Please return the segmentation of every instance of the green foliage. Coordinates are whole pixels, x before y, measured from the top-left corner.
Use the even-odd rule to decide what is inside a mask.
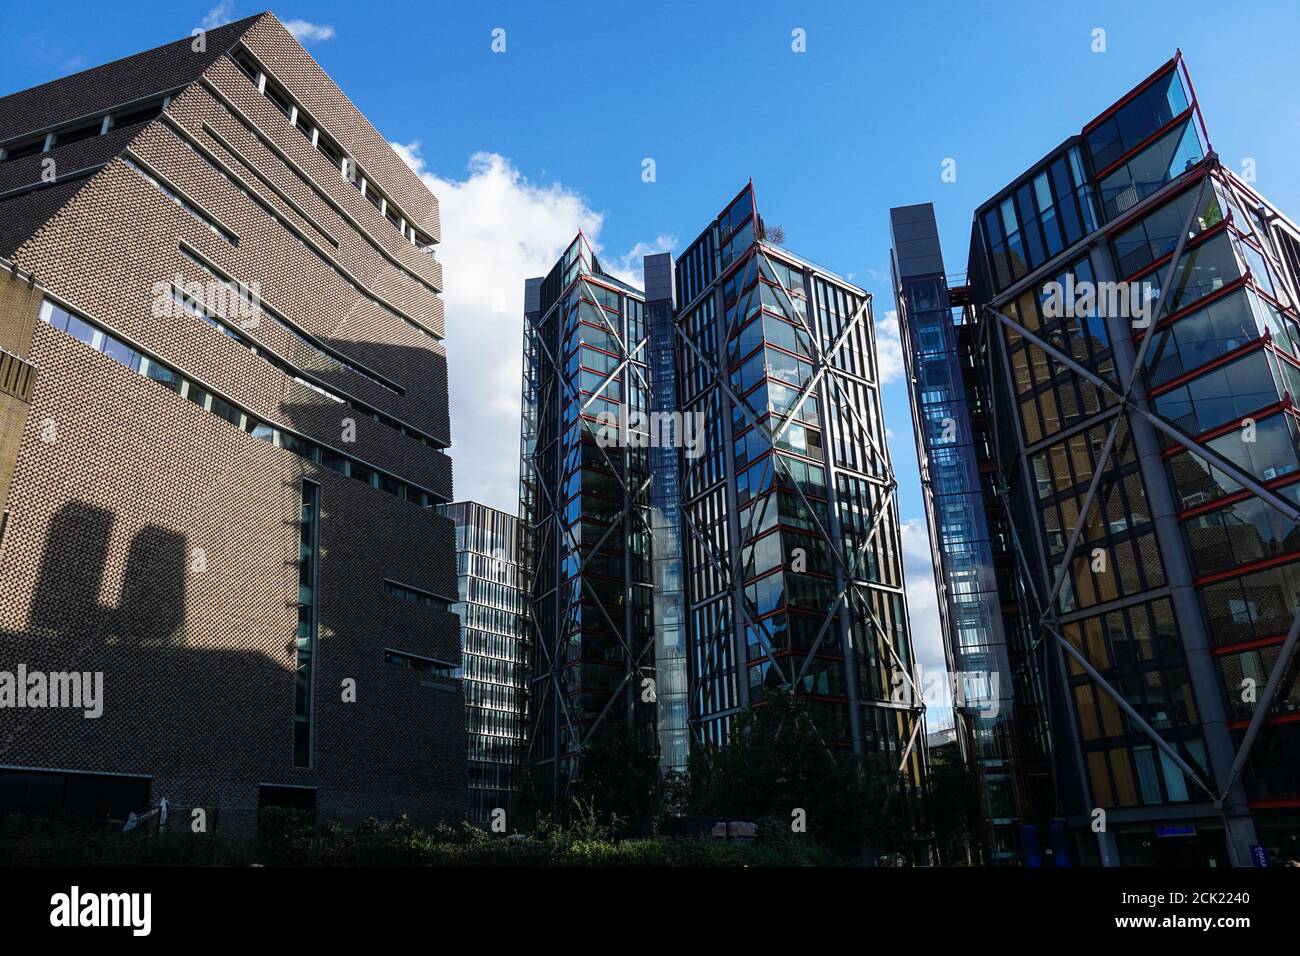
[[[584,747],[579,762],[579,776],[573,788],[573,807],[566,808],[566,816],[574,808],[589,815],[596,806],[620,820],[648,821],[655,816],[659,796],[660,776],[656,757],[648,748],[634,739],[619,726],[611,726]]]
[[[550,768],[525,765],[516,770],[516,789],[511,802],[511,816],[515,826],[523,832],[530,833],[549,825],[555,810]]]
[[[731,740],[723,748],[692,751],[689,778],[691,811],[730,820],[761,821],[760,839],[787,847],[810,841],[821,842],[849,860],[882,851],[905,838],[907,828],[899,810],[901,800],[889,799],[894,777],[890,769],[871,763],[861,767],[850,755],[836,755],[828,748],[800,698],[783,691],[773,691],[765,706],[737,715]],[[803,809],[808,832],[796,834],[791,827],[796,809]]]
[[[246,864],[252,858],[244,844],[215,834],[194,834],[187,832],[150,832],[146,829],[125,833],[116,828],[97,826],[75,818],[30,818],[14,814],[0,821],[0,859],[8,865],[58,866],[169,865],[213,866]]]
[[[933,751],[929,779],[929,791],[926,801],[926,816],[935,834],[935,845],[941,865],[958,865],[966,863],[969,849],[977,840],[978,807],[974,780],[953,746],[952,752],[940,755],[938,751]]]
[[[467,824],[417,827],[404,818],[383,821],[371,820],[352,830],[333,821],[314,826],[308,814],[270,807],[262,812],[257,841],[244,843],[206,835],[130,833],[63,820],[27,821],[11,817],[0,829],[0,858],[10,865],[248,865],[256,862],[267,866],[581,866],[658,867],[827,866],[837,861],[824,850],[806,842],[787,848],[775,844],[731,842],[709,838],[676,838],[616,839],[609,824],[589,803],[576,808],[574,823],[566,827],[546,822],[533,837],[495,835]]]

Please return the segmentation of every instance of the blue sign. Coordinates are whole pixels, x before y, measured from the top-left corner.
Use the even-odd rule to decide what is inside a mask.
[[[1251,845],[1250,850],[1251,856],[1255,867],[1268,867],[1268,854],[1266,848],[1260,845]]]
[[[1194,825],[1190,824],[1157,824],[1156,829],[1156,837],[1175,837],[1196,836],[1196,831]]]

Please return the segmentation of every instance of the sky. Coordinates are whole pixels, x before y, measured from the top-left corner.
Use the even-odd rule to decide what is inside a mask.
[[[898,475],[909,606],[921,667],[943,669],[934,584],[889,274],[889,207],[934,202],[949,274],[965,272],[972,210],[1182,49],[1216,150],[1233,169],[1253,168],[1258,188],[1294,217],[1300,216],[1300,100],[1292,92],[1300,3],[1260,0],[1243,7],[1187,2],[994,3],[663,0],[656,2],[328,2],[271,7],[438,197],[441,203],[456,494],[514,512],[517,494],[523,282],[546,272],[581,227],[608,269],[635,281],[644,253],[683,250],[751,177],[765,222],[783,227],[788,247],[872,292],[892,458]],[[267,9],[241,0],[119,3],[67,1],[0,8],[0,96],[51,80]]]

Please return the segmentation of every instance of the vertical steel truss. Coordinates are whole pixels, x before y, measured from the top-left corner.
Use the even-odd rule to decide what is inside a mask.
[[[1125,413],[1138,415],[1177,444],[1224,473],[1294,522],[1300,525],[1300,509],[1262,484],[1208,445],[1187,434],[1163,416],[1134,402],[1131,395],[1143,368],[1148,347],[1154,337],[1194,220],[1220,162],[1212,152],[1206,159],[1206,169],[1163,280],[1151,322],[1141,337],[1133,366],[1123,388],[1094,373],[1002,312],[986,306],[987,312],[1001,324],[1017,332],[1056,361],[1115,398],[1117,402],[1097,419],[1114,418],[1095,466],[1095,470],[1048,595],[1041,599],[1034,584],[1035,577],[1008,508],[1008,520],[1013,544],[1041,613],[1039,624],[1115,703],[1144,735],[1178,766],[1185,776],[1208,795],[1219,812],[1249,758],[1253,745],[1300,639],[1300,608],[1296,613],[1229,772],[1218,794],[1091,664],[1084,654],[1059,632],[1056,600],[1077,548]],[[1281,275],[1285,276],[1270,237],[1260,236],[1262,245]],[[1239,194],[1227,176],[1221,185],[1239,199]],[[1004,481],[998,491],[1006,499],[1009,490]],[[992,433],[996,444],[999,432],[996,423]]]
[[[852,615],[856,598],[864,621],[868,621],[911,690],[912,705],[889,708],[913,715],[913,725],[887,798],[891,798],[916,745],[925,707],[909,666],[902,661],[892,636],[876,615],[869,598],[870,590],[856,572],[891,508],[898,485],[889,461],[871,436],[869,429],[845,389],[832,360],[867,316],[871,301],[867,295],[828,349],[822,350],[818,339],[801,316],[788,289],[764,256],[763,246],[756,244],[753,251],[760,276],[774,282],[779,290],[779,304],[786,317],[806,335],[815,370],[788,412],[773,429],[762,421],[769,408],[755,409],[731,388],[728,371],[699,348],[679,317],[673,324],[679,338],[713,379],[704,400],[712,405],[712,411],[721,421],[723,393],[764,437],[772,451],[774,481],[778,467],[806,509],[819,537],[832,555],[845,583],[831,604],[797,674],[788,674],[781,668],[764,625],[753,620],[741,591],[743,546],[761,517],[754,508],[730,559],[719,554],[708,534],[696,526],[683,506],[682,519],[732,596],[730,604],[755,631],[784,687],[793,690],[803,678],[834,623],[841,604]],[[804,402],[823,381],[849,415],[856,439],[860,439],[878,470],[866,480],[880,491],[870,515],[870,527],[859,546],[842,549],[835,536],[823,526],[783,456],[777,453],[776,443],[798,417]],[[735,319],[718,340],[718,352],[725,356],[732,333],[748,314],[752,299],[760,295],[761,280],[736,308]],[[845,632],[846,673],[854,664],[851,632]],[[687,478],[703,467],[703,457],[688,469]],[[762,508],[774,507],[775,493],[766,497]],[[850,699],[850,721],[860,720]],[[737,649],[737,666],[744,664]]]
[[[591,404],[624,369],[629,367],[648,391],[648,384],[634,358],[647,347],[645,338],[630,348],[599,306],[605,331],[614,338],[619,350],[619,364],[606,376],[592,396],[583,403],[581,393],[539,335],[532,333],[534,346],[550,366],[538,402],[539,408],[557,399],[556,390],[563,390],[563,398],[578,405],[579,440],[571,454],[582,446],[581,434],[589,434],[622,493],[622,507],[610,520],[603,535],[581,560],[577,577],[621,645],[625,655],[625,674],[584,736],[579,732],[571,705],[559,681],[558,668],[564,664],[553,655],[550,643],[539,629],[534,614],[528,613],[526,626],[533,641],[540,647],[546,659],[548,681],[543,684],[543,697],[534,711],[533,722],[541,720],[549,695],[554,695],[557,708],[581,751],[602,724],[613,706],[645,664],[645,657],[655,644],[649,639],[637,653],[624,629],[611,618],[583,570],[614,532],[636,516],[649,542],[653,532],[640,505],[646,504],[650,478],[634,488],[625,481],[622,471],[596,438],[599,428],[584,416]],[[534,556],[545,553],[544,547],[562,538],[581,555],[581,540],[563,520],[563,504],[548,485],[537,461],[541,449],[535,448],[520,459],[527,475],[545,499],[542,519],[530,525]],[[553,640],[580,623],[577,618],[580,601],[570,601],[562,616],[556,613]],[[592,303],[600,300],[587,289],[587,272],[580,272],[574,282],[580,295],[585,289]],[[560,327],[559,341],[563,341],[565,295],[561,295],[552,307],[562,310],[556,320]],[[563,598],[564,584],[556,568],[554,591],[556,604]],[[537,743],[537,734],[528,733],[528,754],[531,763]],[[557,416],[555,443],[562,441],[563,421]],[[557,770],[562,757],[557,738],[554,756]],[[564,784],[566,795],[574,780],[577,765]],[[533,599],[531,579],[525,599],[530,605]],[[534,565],[530,578],[537,574]]]

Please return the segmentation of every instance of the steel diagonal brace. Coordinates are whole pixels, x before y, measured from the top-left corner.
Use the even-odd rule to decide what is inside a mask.
[[[578,730],[569,709],[569,703],[560,686],[555,661],[547,647],[546,642],[536,627],[535,622],[531,622],[535,634],[535,638],[547,660],[549,674],[551,678],[550,684],[552,685],[566,723],[576,739],[578,735]]]
[[[1222,801],[1209,787],[1200,776],[1165,739],[1142,718],[1126,699],[1106,681],[1083,654],[1051,624],[1043,624],[1071,658],[1087,673],[1092,680],[1111,697],[1137,727],[1146,736],[1179,767],[1181,771],[1207,794],[1218,808]]]
[[[828,370],[832,372],[827,378],[835,389],[845,408],[856,423],[860,431],[859,436],[878,459],[883,471],[889,471],[884,455],[872,439],[869,431],[851,401],[847,401],[843,388],[834,372],[833,359],[847,341],[850,334],[861,322],[865,316],[871,301],[869,295],[855,311],[828,350],[823,351],[814,335],[803,319],[799,317],[799,325],[808,337],[811,350],[815,353],[819,363],[817,374],[797,402],[776,436],[780,436],[796,415],[807,395]],[[793,306],[794,298],[773,268],[772,276],[789,306],[789,312],[798,317],[798,310]]]
[[[851,332],[861,324],[872,300],[867,296],[844,325],[829,349],[822,350],[816,337],[803,319],[799,317],[799,325],[808,337],[810,348],[815,354],[823,372],[830,371],[829,380],[836,388],[841,399],[847,399],[835,373],[834,358],[847,342]],[[843,406],[852,415],[862,432],[860,436],[866,444],[880,459],[880,464],[885,465],[884,455],[871,438],[869,431],[851,401],[845,400]],[[773,278],[789,306],[789,311],[798,318],[798,310],[793,307],[794,299],[776,272],[772,270]],[[800,405],[805,396],[800,396]]]
[[[829,609],[813,643],[804,656],[803,663],[793,681],[793,686],[797,686],[803,679],[807,672],[815,655],[820,648],[825,636],[829,630],[835,614],[844,600],[851,585],[845,586],[839,593]]]
[[[1300,640],[1300,611],[1297,611],[1280,651],[1278,658],[1270,672],[1263,695],[1257,702],[1249,725],[1233,762],[1224,791],[1218,802],[1226,800],[1228,793],[1242,771],[1250,755],[1259,731],[1266,717],[1292,658],[1297,644]]]
[[[918,738],[918,734],[922,723],[920,719],[914,717],[913,722],[913,730],[908,743],[903,753],[898,769],[897,774],[901,776]]]
[[[1137,414],[1186,450],[1205,461],[1294,521],[1300,521],[1300,509],[1262,484],[1235,464],[1208,446],[1201,444],[1161,416],[1139,405],[1129,403],[1123,410]],[[1002,323],[1019,332],[1054,358],[1084,378],[1118,398],[1120,394],[1118,390],[1004,314],[990,308],[989,312]],[[1117,405],[1107,410],[1097,421],[1104,421],[1122,409]]]
[[[607,621],[630,658],[634,653],[617,626],[613,622],[590,582],[586,576],[580,576],[580,581],[594,599],[597,606]],[[579,566],[579,570],[585,569],[588,562],[593,558],[628,511],[631,504],[625,504],[623,509],[610,520],[603,535],[582,560]],[[570,528],[569,533],[573,540],[575,548],[581,553],[581,547]],[[649,483],[648,480],[642,487],[642,492]]]
[[[538,481],[538,486],[545,497],[551,516],[549,520],[558,528],[562,537],[567,536],[571,544],[578,552],[582,551],[581,544],[573,530],[564,526],[560,520],[556,503],[544,481]],[[555,661],[548,650],[546,642],[539,637],[539,642],[546,657],[552,678],[557,684],[556,690],[558,699],[561,703],[566,721],[576,740],[579,734],[570,713],[567,699],[558,686]],[[632,652],[618,627],[614,625],[587,578],[583,577],[580,581],[596,600],[596,604],[630,658]],[[613,531],[617,521],[629,507],[625,503],[623,511],[606,527],[606,531],[597,544],[582,561],[580,568],[585,568],[587,563]],[[570,607],[566,614],[568,619],[572,618],[574,608]],[[590,739],[590,732],[583,740]],[[533,471],[537,470],[533,464]]]
[[[832,359],[847,340],[849,334],[857,325],[864,314],[871,299],[864,299],[862,304],[846,324],[829,350],[823,353],[811,331],[800,319],[800,327],[808,336],[810,348],[816,356],[818,367],[808,383],[801,392],[790,413],[786,416],[778,430],[774,432],[774,438],[779,438],[798,415],[804,401],[829,370],[833,368]],[[782,283],[781,290],[788,300],[793,302]],[[792,308],[791,312],[798,312]]]
[[[1268,716],[1271,706],[1294,656],[1297,645],[1300,641],[1300,608],[1298,608],[1275,663],[1271,670],[1262,696],[1257,702],[1245,734],[1231,767],[1221,800],[1226,800],[1231,789],[1242,772],[1251,754],[1259,732]],[[1280,264],[1271,235],[1259,236],[1261,244],[1272,260],[1272,264],[1287,285],[1295,302],[1295,291],[1288,271]],[[1231,179],[1226,177],[1223,185],[1232,195],[1239,207],[1246,208],[1248,204]],[[1294,520],[1300,520],[1300,516],[1292,516]]]
[[[1094,473],[1082,502],[1065,552],[1062,556],[1047,597],[1045,615],[1054,612],[1056,599],[1065,579],[1069,573],[1074,554],[1088,521],[1088,516],[1112,454],[1121,422],[1125,422],[1124,411],[1130,404],[1130,396],[1139,378],[1148,348],[1154,337],[1152,329],[1164,310],[1192,224],[1204,193],[1207,180],[1202,180],[1193,203],[1186,216],[1183,228],[1171,258],[1149,326],[1144,332],[1131,369],[1119,400],[1112,423],[1094,466]]]
[[[882,813],[887,813],[894,795],[902,779],[904,769],[915,745],[922,722],[918,717],[914,717],[913,722],[913,728],[907,745],[904,750],[894,781],[886,795]]]
[[[1129,404],[1126,411],[1140,415],[1153,426],[1188,451],[1204,460],[1293,520],[1300,521],[1300,509],[1261,484],[1235,464],[1207,446],[1201,444],[1159,415],[1139,405]],[[1002,323],[1014,329],[1054,358],[1084,378],[1116,397],[1121,397],[1118,389],[1079,364],[1072,358],[1036,336],[1017,322],[1004,314],[990,308],[990,312]],[[1097,421],[1103,421],[1121,410],[1117,404],[1104,412]]]
[[[806,657],[797,680],[801,679],[809,666],[816,646],[820,644],[837,608],[845,595],[857,594],[871,622],[910,685],[916,690],[911,674],[903,665],[891,638],[881,625],[859,585],[847,560],[824,529],[798,483],[775,449],[775,442],[794,420],[807,396],[833,366],[831,360],[847,340],[849,335],[865,314],[870,302],[868,296],[842,329],[828,352],[823,352],[811,331],[800,317],[799,322],[808,337],[810,347],[817,357],[819,366],[811,381],[801,394],[779,430],[771,438],[774,462],[780,462],[789,480],[806,507],[813,522],[837,559],[847,582],[825,619],[813,650]],[[862,550],[869,546],[896,486],[896,482],[883,454],[871,439],[870,433],[850,401],[845,401],[844,390],[833,373],[828,378],[860,430],[866,445],[876,456],[890,482],[889,489],[874,518],[873,527],[862,546]],[[798,318],[798,310],[793,307],[793,299],[775,270],[769,268],[787,302],[791,313]],[[900,776],[920,726],[919,713],[925,709],[921,706],[914,724],[913,733],[898,771]],[[893,794],[892,787],[885,803],[886,809]]]
[[[883,473],[891,475],[892,471],[883,452],[871,436],[869,429],[847,394],[838,374],[834,372],[826,377],[836,392],[836,396],[839,401],[838,407],[845,409],[853,423],[857,426],[858,433],[856,437],[861,439],[877,460]]]
[[[1223,798],[1215,795],[1195,771],[1131,706],[1096,670],[1083,654],[1061,635],[1049,618],[1054,618],[1056,597],[1067,573],[1099,484],[1099,480],[1113,449],[1116,435],[1125,410],[1134,410],[1189,450],[1218,465],[1223,457],[1197,444],[1157,415],[1131,403],[1129,396],[1141,372],[1147,348],[1154,336],[1152,327],[1144,334],[1123,393],[1001,312],[990,309],[1000,322],[1014,329],[1054,358],[1119,399],[1112,412],[1114,417],[1068,545],[1046,601],[1040,602],[1040,626],[1046,628],[1064,649],[1164,753],[1220,807]],[[1153,315],[1161,315],[1196,212],[1199,208],[1206,184],[1203,180],[1173,255]],[[1247,488],[1262,492],[1261,496],[1281,507],[1284,513],[1300,515],[1295,508],[1251,479],[1224,459],[1225,470]],[[1013,524],[1011,528],[1016,552],[1025,568],[1032,586],[1033,576],[1030,572]],[[1293,630],[1300,634],[1299,615]]]
[[[870,607],[870,603],[862,593],[863,586],[859,584],[844,555],[836,545],[833,539],[819,521],[811,504],[780,455],[774,455],[774,460],[781,463],[786,472],[787,478],[807,510],[810,518],[822,539],[830,546],[830,550],[851,588],[851,593],[857,595],[873,624],[885,642],[891,654],[913,688],[917,689],[908,671],[903,666],[893,642],[888,633],[881,625]]]
[[[558,679],[555,660],[549,651],[547,643],[543,638],[535,622],[530,617],[529,624],[534,632],[536,641],[541,648],[547,660],[548,671],[555,686],[557,698],[560,702],[564,717],[575,737],[577,737],[577,730],[568,709],[567,699],[558,685]],[[552,508],[551,515],[546,524],[554,524],[560,527],[558,516]],[[549,500],[549,493],[543,483],[539,482],[540,487]],[[572,615],[571,608],[565,614]]]
[[[573,384],[566,375],[562,374],[560,367],[544,343],[539,341],[539,346],[554,370],[549,376],[558,379],[570,398],[581,403],[581,393]],[[613,460],[606,452],[604,448],[597,439],[595,443],[615,479],[626,497],[628,493],[627,485],[623,480],[619,469],[615,467]],[[594,441],[597,437],[595,428],[580,412],[578,419],[582,428],[592,435]]]
[[[594,293],[590,295],[589,302],[594,305],[600,310],[602,320],[607,330],[613,337],[625,357],[624,361],[630,361],[634,355],[642,351],[648,339],[644,338],[637,344],[635,349],[629,349],[619,332],[610,321],[604,307],[598,303]],[[589,287],[590,277],[584,273],[577,280],[580,284]],[[644,387],[649,391],[649,386],[644,376],[640,374],[640,369],[634,368]],[[580,289],[579,298],[581,299],[582,293]]]
[[[791,687],[790,680],[780,666],[766,629],[764,622],[756,622],[750,614],[743,598],[738,603],[741,616],[745,624],[754,628],[784,684]],[[724,560],[718,555],[713,543],[706,534],[701,531],[687,513],[683,509],[682,514],[690,531],[703,546],[715,568],[720,566],[729,567]],[[733,590],[735,578],[729,576],[725,587],[729,593]]]
[[[717,367],[690,339],[683,336],[688,345],[693,349],[700,360],[715,372],[715,382],[748,417],[752,425],[761,426],[752,408],[742,400],[738,398],[727,382],[723,380]],[[810,516],[822,537],[831,545],[831,550],[843,565],[843,558],[834,546],[831,536],[822,527],[801,488],[781,456],[773,453],[774,475],[777,465],[783,468],[792,486],[810,512]],[[775,446],[772,442],[770,432],[764,429],[763,432],[768,436],[770,445],[775,453]]]
[[[1118,385],[1103,378],[1081,364],[1074,358],[1043,339],[1016,320],[990,306],[986,309],[1004,325],[1012,329],[1063,365],[1098,388],[1107,392],[1118,399],[1122,396]]]
[[[898,668],[914,691],[919,693],[911,674],[903,664],[891,637],[878,620],[870,607],[870,602],[859,593],[861,589],[845,559],[817,517],[806,496],[781,456],[775,453],[775,442],[767,428],[763,430],[774,450],[773,458],[774,466],[779,465],[806,508],[821,537],[830,545],[831,552],[839,563],[847,581],[849,594],[856,592],[871,622],[893,658]],[[677,330],[680,336],[702,364],[714,373],[715,386],[724,391],[749,419],[751,424],[761,427],[752,408],[737,396],[724,379],[716,363],[712,361],[678,325]],[[856,311],[854,320],[849,323],[849,327],[863,314],[868,300]],[[815,339],[808,333],[813,349],[817,350]],[[847,328],[841,332],[840,341],[846,339]]]
[[[632,668],[626,671],[621,681],[610,693],[604,706],[582,740],[580,746],[585,746],[592,738],[595,732],[603,722],[614,702],[619,698],[634,672],[639,670],[642,661],[648,650],[653,649],[653,641],[648,641],[642,651],[632,662]],[[629,657],[631,653],[629,649]]]
[[[595,600],[596,605],[613,631],[629,657],[634,653],[618,627],[614,624],[589,579],[585,576],[580,576],[579,580],[587,591]],[[580,571],[586,568],[587,564],[601,548],[627,512],[630,505],[626,503],[622,510],[610,520],[603,535],[582,560],[579,566]],[[581,552],[582,548],[571,529],[567,529],[576,550]]]
[[[1055,601],[1068,574],[1073,557],[1087,522],[1088,514],[1105,473],[1105,469],[1116,440],[1119,422],[1123,420],[1122,415],[1117,415],[1105,439],[1086,493],[1079,507],[1079,515],[1072,529],[1070,537],[1055,574],[1053,582],[1046,599],[1042,620],[1055,613]]]
[[[786,477],[805,507],[821,538],[828,543],[831,553],[839,563],[847,581],[852,582],[855,591],[860,588],[844,556],[836,546],[832,537],[823,527],[809,501],[781,455],[773,452],[774,470],[778,465],[784,470]],[[718,374],[717,366],[683,332],[682,337],[704,365],[715,372],[715,382],[744,412],[748,413],[753,424],[758,424],[751,409],[739,399]],[[904,668],[891,639],[870,610],[869,603],[864,601],[871,619],[914,690],[917,690],[909,672]]]
[[[872,517],[872,523],[861,543],[854,547],[852,554],[855,562],[860,562],[862,557],[877,535],[897,491],[897,482],[891,478],[890,482],[883,486],[884,490],[876,512]]]
[[[861,593],[861,586],[855,583],[854,587],[869,621],[884,640],[887,648],[899,672],[903,674],[915,692],[919,692],[908,668],[904,665],[886,631],[869,603]],[[872,521],[872,526],[861,544],[852,551],[856,560],[860,558],[877,534],[888,511],[897,488],[897,482],[891,482],[878,506]]]
[[[582,405],[578,414],[578,421],[580,421],[582,429],[590,434],[603,458],[615,480],[619,484],[619,488],[623,490],[624,506],[624,511],[627,511],[630,506],[630,501],[635,497],[640,497],[650,485],[650,479],[647,479],[635,493],[630,490],[624,480],[620,472],[619,468],[615,467],[614,459],[610,458],[600,441],[594,426],[582,416],[581,412],[586,410],[586,405]],[[581,394],[567,377],[560,375],[558,371],[559,367],[555,363],[555,359],[546,348],[545,343],[539,343],[543,352],[545,352],[547,360],[550,360],[551,367],[557,369],[553,376],[560,378],[562,385],[567,386],[569,397],[577,399],[577,401],[581,401]],[[630,359],[625,358],[618,368],[607,378],[601,383],[601,390],[619,373],[619,369],[623,368],[628,363]],[[640,511],[633,509],[634,513],[647,533],[651,533],[650,525],[646,523],[645,516]],[[554,511],[555,502],[547,492],[547,501]],[[618,342],[619,340],[619,348],[624,347],[621,339],[617,338],[617,333],[613,333]],[[633,371],[637,372],[638,377],[640,377],[640,369],[633,365]],[[573,543],[579,551],[582,547],[577,544],[576,537]],[[543,490],[545,490],[545,483],[537,483],[543,485]],[[639,352],[642,346],[637,346]],[[645,345],[643,338],[641,345]],[[592,399],[588,399],[588,406],[591,400]],[[646,380],[642,376],[642,382]],[[586,563],[584,560],[584,567]]]
[[[923,699],[923,694],[917,686],[908,668],[903,662],[887,630],[883,627],[867,599],[863,595],[861,586],[855,583],[853,588],[849,593],[850,598],[857,596],[868,619],[883,642],[899,673],[904,677],[916,696],[914,699],[921,700],[922,704],[918,707],[913,709],[924,710]]]
[[[1263,485],[1251,475],[1210,447],[1199,444],[1176,426],[1161,417],[1137,406],[1133,408],[1156,428],[1190,452],[1197,455],[1215,467],[1294,522],[1300,522],[1300,508]]]

